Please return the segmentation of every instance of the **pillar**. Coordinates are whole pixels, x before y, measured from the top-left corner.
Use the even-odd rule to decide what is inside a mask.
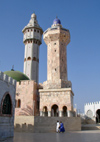
[[[43,111],[40,111],[40,116],[43,116]]]
[[[62,111],[59,111],[59,117],[62,117]]]
[[[51,117],[51,111],[48,111],[48,117]]]

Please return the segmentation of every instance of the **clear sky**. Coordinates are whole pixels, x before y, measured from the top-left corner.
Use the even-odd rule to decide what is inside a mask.
[[[24,49],[22,29],[27,25],[30,19],[31,14],[35,12],[39,24],[43,29],[44,31],[51,26],[56,16],[60,19],[63,27],[69,29],[71,37],[71,41],[67,47],[67,60],[68,74],[68,78],[72,83],[72,87],[74,94],[74,104],[77,104],[77,107],[80,112],[83,112],[84,104],[88,102],[100,101],[100,0],[44,0],[0,0],[0,70],[4,72],[11,69],[14,64],[14,69],[23,72],[24,54]],[[47,49],[46,45],[43,40],[40,47],[39,80],[41,83],[47,80]]]

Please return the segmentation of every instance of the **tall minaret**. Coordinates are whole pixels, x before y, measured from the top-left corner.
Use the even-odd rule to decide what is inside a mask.
[[[24,63],[24,74],[26,74],[30,79],[31,80],[35,80],[38,84],[38,80],[39,64],[39,47],[42,42],[42,37],[43,31],[41,27],[39,25],[35,14],[33,13],[31,16],[31,18],[27,26],[26,25],[22,31],[24,35],[23,40],[23,41],[25,45]]]
[[[70,35],[69,30],[66,29],[62,27],[61,22],[57,17],[53,22],[53,25],[43,33],[43,38],[45,42],[47,45],[47,59],[48,57],[47,62],[47,82],[48,82],[47,84],[48,88],[62,88],[71,87],[71,82],[68,81],[67,74],[67,60],[66,47],[70,41]]]

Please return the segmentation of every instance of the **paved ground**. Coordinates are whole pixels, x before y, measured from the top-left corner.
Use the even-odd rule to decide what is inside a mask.
[[[96,131],[86,131],[74,132],[58,133],[21,133],[15,132],[13,140],[12,138],[10,138],[2,142],[100,142],[100,131],[98,130],[94,130]]]

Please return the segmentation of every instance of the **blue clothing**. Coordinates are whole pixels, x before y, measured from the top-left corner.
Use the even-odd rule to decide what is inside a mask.
[[[65,129],[63,123],[61,123],[60,126],[60,132],[65,132]]]

